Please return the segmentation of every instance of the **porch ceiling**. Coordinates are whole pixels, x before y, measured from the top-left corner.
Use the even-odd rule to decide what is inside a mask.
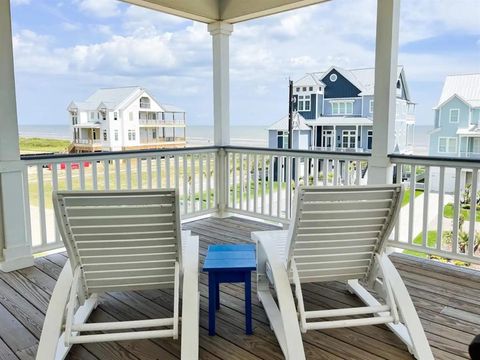
[[[235,23],[278,13],[303,7],[331,0],[328,0],[247,0],[120,0],[129,3],[134,4],[155,10],[206,23],[211,23],[217,21],[224,21],[230,23]]]

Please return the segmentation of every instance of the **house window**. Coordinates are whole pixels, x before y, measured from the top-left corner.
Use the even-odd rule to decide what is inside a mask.
[[[107,134],[107,130],[104,130],[103,133],[103,137],[104,141],[107,141],[107,137],[108,139]]]
[[[300,91],[300,87],[296,87],[296,92],[299,92]]]
[[[140,98],[140,108],[150,108],[150,99],[147,97],[144,97]]]
[[[299,95],[298,100],[298,110],[301,111],[310,111],[311,107],[311,96],[309,95]]]
[[[118,120],[118,113],[116,112],[114,112],[114,120]]]
[[[355,130],[343,130],[342,133],[342,148],[355,148],[355,144],[356,132]]]
[[[374,100],[370,100],[369,105],[369,112],[373,114],[374,108]]]
[[[72,118],[72,124],[75,125],[78,123],[78,119],[77,115],[73,115]]]
[[[302,91],[307,91],[307,89],[308,88],[304,87],[303,86]]]
[[[336,74],[334,73],[335,74],[331,74],[329,78],[331,82],[335,82],[337,79],[338,78]]]
[[[450,109],[449,116],[449,122],[452,123],[458,123],[459,121],[459,109]]]
[[[286,131],[278,131],[277,134],[277,148],[284,149],[288,148],[288,132]]]
[[[128,130],[128,140],[133,141],[135,140],[136,136],[136,131],[134,130]]]
[[[352,115],[353,113],[353,101],[333,101],[331,102],[332,106],[332,114],[335,115]]]
[[[309,91],[313,91],[313,87],[309,87]]]
[[[105,111],[102,115],[103,121],[106,121],[106,114]]]
[[[119,134],[118,130],[114,130],[114,140],[117,141],[119,140]]]
[[[371,150],[372,149],[373,135],[373,130],[368,130],[367,135],[367,149]]]
[[[438,152],[441,153],[456,153],[457,145],[457,139],[454,137],[440,137],[439,139],[438,148]]]

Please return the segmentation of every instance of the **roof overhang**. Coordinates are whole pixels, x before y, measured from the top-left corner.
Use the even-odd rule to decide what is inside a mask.
[[[170,14],[197,21],[208,23],[212,23],[218,21],[224,21],[233,24],[239,22],[266,16],[311,5],[328,1],[330,0],[261,0],[193,0],[120,0],[122,1]]]

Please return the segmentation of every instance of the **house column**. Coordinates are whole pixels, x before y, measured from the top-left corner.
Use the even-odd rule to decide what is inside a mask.
[[[400,0],[377,0],[376,54],[375,55],[375,74],[373,128],[373,138],[372,155],[369,162],[368,179],[368,184],[380,184],[391,183],[393,179],[393,167],[387,155],[394,151],[395,141],[394,137],[395,121],[396,93],[398,42],[400,6]]]
[[[355,150],[357,153],[358,149],[358,135],[359,137],[358,132],[359,128],[357,124],[355,127]]]
[[[213,94],[214,116],[214,146],[224,146],[230,144],[230,118],[229,107],[230,103],[229,90],[229,37],[233,30],[233,25],[228,23],[220,21],[208,24],[208,30],[212,36],[213,62]],[[226,161],[225,152],[222,148],[218,154],[216,165],[216,193],[218,212],[218,216],[222,217],[226,216],[225,211],[227,204],[227,195],[226,180],[230,170],[226,168]]]
[[[2,0],[0,6],[0,133],[0,271],[11,271],[34,265],[31,249],[29,215],[27,208],[28,201],[25,184],[26,169],[20,158],[15,89],[12,38],[10,6],[10,1]]]
[[[335,151],[336,150],[337,138],[336,129],[336,125],[333,125],[333,140],[332,144],[333,148],[332,151]]]

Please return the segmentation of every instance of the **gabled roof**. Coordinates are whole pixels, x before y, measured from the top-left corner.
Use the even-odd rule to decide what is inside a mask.
[[[447,76],[441,94],[438,104],[436,108],[441,107],[445,103],[455,96],[456,96],[468,105],[472,107],[480,107],[480,72],[475,74],[453,75]]]
[[[336,66],[331,66],[327,71],[312,73],[320,82],[334,69],[343,76],[356,87],[361,91],[361,95],[374,95],[375,73],[375,68],[346,69]],[[397,68],[397,81],[401,76],[405,77],[403,66],[399,65]],[[405,89],[407,96],[408,101],[409,99],[409,95],[407,86],[405,80],[404,82]]]
[[[313,74],[307,74],[295,82],[294,81],[294,86],[300,86],[298,87],[305,86],[325,86],[325,84],[321,81]]]
[[[160,104],[160,107],[166,112],[185,112],[185,110],[176,106],[167,104]]]
[[[309,128],[305,123],[305,121],[304,117],[297,113],[294,114],[293,123],[293,130],[310,130],[310,126]],[[284,131],[288,131],[288,115],[276,122],[269,127],[268,130]]]

